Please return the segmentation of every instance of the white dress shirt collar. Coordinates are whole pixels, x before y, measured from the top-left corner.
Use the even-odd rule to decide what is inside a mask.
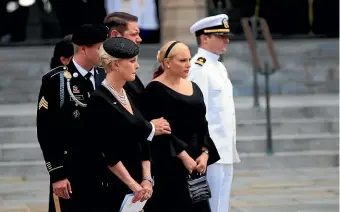
[[[198,55],[200,56],[204,56],[216,62],[216,60],[217,62],[220,56],[211,52],[208,51],[202,48],[199,48],[198,51]]]
[[[85,75],[89,72],[86,70],[82,67],[73,59],[72,60],[76,68],[83,77],[85,77]],[[93,67],[90,71],[92,74],[93,77],[94,75],[94,69]]]

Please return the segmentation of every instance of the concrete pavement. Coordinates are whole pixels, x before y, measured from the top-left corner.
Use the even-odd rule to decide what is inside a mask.
[[[249,170],[235,171],[231,201],[231,212],[338,212],[339,206],[338,201],[339,199],[338,168],[332,168],[287,169],[257,170]],[[47,208],[48,186],[46,174],[25,179],[20,177],[0,177],[0,212],[46,212]]]

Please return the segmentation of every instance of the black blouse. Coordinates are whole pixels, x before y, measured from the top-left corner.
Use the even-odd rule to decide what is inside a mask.
[[[156,136],[152,142],[152,158],[155,159],[155,165],[159,160],[164,166],[164,162],[169,165],[176,160],[178,154],[184,150],[195,160],[202,152],[202,147],[206,147],[209,151],[209,157],[208,164],[211,164],[219,160],[219,155],[213,141],[211,140],[208,129],[208,124],[205,116],[206,114],[206,108],[204,102],[203,95],[199,87],[194,83],[192,83],[193,89],[193,93],[191,96],[182,94],[177,92],[158,81],[152,81],[146,88],[143,98],[142,112],[144,117],[148,120],[163,117],[170,123],[172,134],[168,135]]]

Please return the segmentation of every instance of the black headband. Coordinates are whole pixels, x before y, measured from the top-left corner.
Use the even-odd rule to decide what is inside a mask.
[[[178,43],[181,43],[178,41],[176,41],[172,43],[168,48],[165,54],[164,59],[167,58],[172,48]]]

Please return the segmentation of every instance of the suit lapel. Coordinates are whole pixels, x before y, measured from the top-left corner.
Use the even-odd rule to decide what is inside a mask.
[[[97,90],[101,85],[101,84],[105,78],[106,76],[105,72],[104,70],[99,68],[95,68],[94,76],[95,80],[95,86]]]

